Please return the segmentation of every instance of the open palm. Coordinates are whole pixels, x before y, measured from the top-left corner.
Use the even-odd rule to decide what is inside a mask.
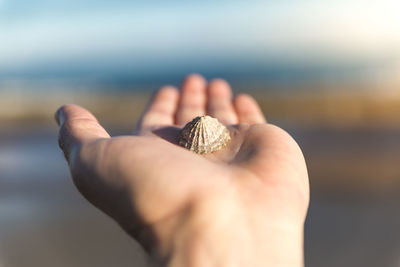
[[[198,74],[186,77],[180,92],[174,87],[163,87],[152,99],[138,124],[135,135],[112,137],[100,126],[92,114],[80,107],[71,105],[62,107],[56,114],[60,125],[60,144],[68,160],[74,181],[81,193],[92,203],[116,220],[125,230],[139,241],[146,249],[171,266],[251,266],[264,266],[275,259],[274,266],[300,266],[302,262],[302,229],[308,204],[308,185],[307,172],[302,154],[296,143],[286,132],[275,126],[267,124],[256,102],[248,95],[241,95],[232,100],[232,94],[228,84],[222,80],[215,80],[208,84]],[[198,155],[177,145],[179,129],[196,116],[205,114],[215,117],[229,128],[232,140],[221,150],[210,154]]]

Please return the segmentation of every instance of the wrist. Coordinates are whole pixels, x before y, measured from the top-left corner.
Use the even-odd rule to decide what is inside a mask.
[[[303,265],[303,224],[294,225],[291,223],[287,224],[282,221],[269,221],[268,218],[251,220],[247,215],[233,217],[226,211],[217,214],[208,212],[196,214],[192,212],[184,215],[179,219],[172,220],[168,224],[163,223],[163,228],[158,230],[159,242],[157,251],[163,260],[163,265],[170,267],[210,267],[239,266],[266,267],[271,266],[275,267],[286,266],[294,267]]]
[[[303,259],[302,238],[292,233],[271,233],[267,234],[263,237],[257,236],[256,238],[248,236],[242,236],[236,232],[227,232],[216,234],[199,233],[189,234],[179,242],[169,257],[167,267],[185,267],[183,266],[198,267],[235,266],[271,267],[296,266],[303,266]]]

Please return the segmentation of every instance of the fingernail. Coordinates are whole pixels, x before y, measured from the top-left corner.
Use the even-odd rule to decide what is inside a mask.
[[[55,116],[55,119],[59,127],[62,122],[63,124],[64,118],[62,108],[61,106],[56,112],[54,116]]]

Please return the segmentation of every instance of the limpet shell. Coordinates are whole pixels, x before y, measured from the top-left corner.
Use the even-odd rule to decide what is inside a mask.
[[[180,133],[179,140],[179,145],[184,147],[196,153],[200,154],[211,153],[215,151],[219,150],[225,146],[230,140],[230,134],[228,129],[215,118],[205,115],[207,116],[200,116],[195,118],[190,122],[186,124]]]

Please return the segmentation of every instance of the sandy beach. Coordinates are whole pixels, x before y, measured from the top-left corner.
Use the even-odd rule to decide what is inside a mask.
[[[399,265],[400,235],[398,228],[400,224],[400,183],[397,163],[400,156],[400,129],[383,130],[347,129],[338,130],[315,128],[287,128],[302,147],[308,162],[311,184],[311,203],[305,229],[305,260],[308,267],[332,266],[367,267],[394,267]],[[43,267],[62,266],[147,266],[147,258],[137,243],[130,238],[110,219],[86,202],[75,190],[62,155],[57,146],[55,126],[49,127],[14,127],[0,131],[0,256],[4,266],[10,267],[39,266]],[[110,128],[112,134],[129,134],[130,129]]]
[[[282,127],[292,135],[302,148],[308,165],[311,189],[311,203],[305,227],[305,259],[307,267],[377,267],[397,267],[400,263],[400,230],[400,169],[398,165],[400,157],[400,94],[392,90],[387,90],[378,94],[366,91],[358,92],[354,90],[308,92],[300,90],[296,93],[250,90],[260,104],[269,121]],[[57,146],[57,131],[52,114],[63,103],[77,103],[91,110],[112,135],[131,134],[140,111],[144,108],[150,93],[85,93],[49,92],[44,95],[32,93],[28,95],[10,91],[0,99],[0,260],[0,266],[11,267],[38,266],[42,267],[65,266],[83,267],[90,266],[148,266],[148,260],[139,245],[122,231],[116,223],[87,203],[74,187],[62,155]]]

